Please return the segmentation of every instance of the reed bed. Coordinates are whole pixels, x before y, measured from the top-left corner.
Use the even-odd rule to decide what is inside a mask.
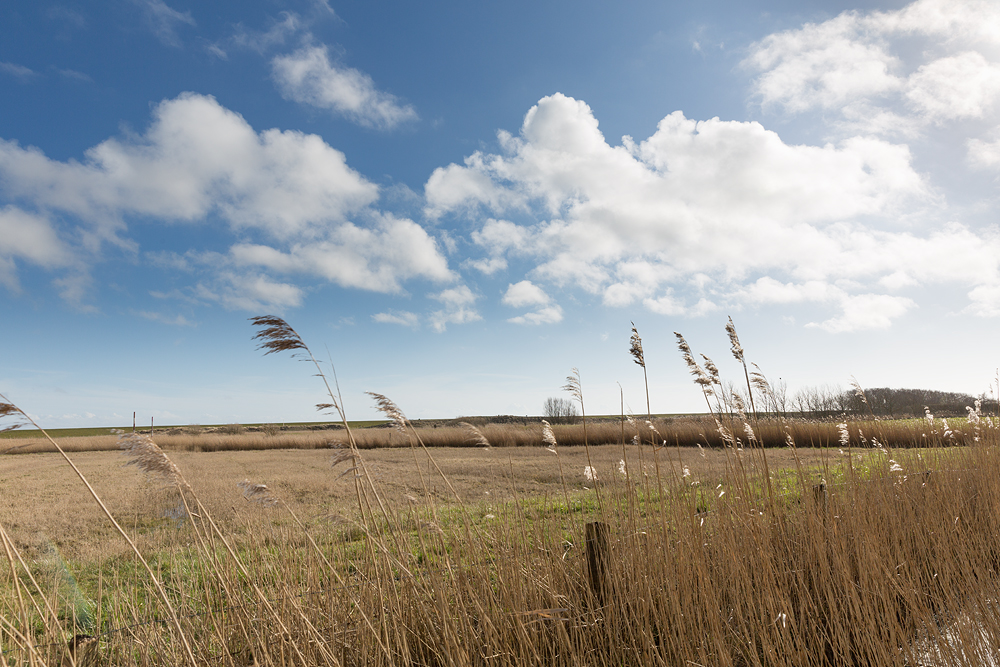
[[[158,444],[166,451],[216,452],[246,450],[315,449],[334,448],[346,445],[346,432],[337,430],[284,431],[271,435],[263,433],[192,433],[179,429],[164,429],[155,433]],[[940,420],[910,419],[890,421],[850,420],[849,441],[853,446],[864,447],[875,440],[896,448],[956,446],[974,442],[976,429],[964,419]],[[789,434],[801,447],[840,447],[843,434],[837,422],[794,419],[763,418],[759,420],[755,435],[758,446],[784,448]],[[646,438],[649,429],[644,420],[628,422],[624,417],[623,422],[604,420],[589,423],[585,434],[582,424],[550,426],[562,446],[579,446],[630,443],[636,438]],[[715,422],[710,416],[662,419],[654,418],[651,422],[662,441],[671,446],[690,447],[706,446],[714,448],[727,446]],[[494,447],[540,447],[543,443],[542,424],[486,424],[477,428]],[[416,427],[420,439],[427,447],[476,447],[481,445],[466,426]],[[353,430],[358,449],[410,447],[409,439],[397,430],[383,427]],[[59,442],[66,452],[111,451],[118,449],[118,435],[65,437]],[[0,454],[25,454],[57,451],[45,438],[21,438],[0,440]],[[726,415],[724,420],[736,438],[745,443],[749,438],[742,422],[736,415]]]
[[[348,429],[346,445],[335,452],[331,479],[354,493],[355,509],[332,518],[300,517],[284,496],[291,490],[244,480],[232,492],[248,510],[235,525],[223,521],[217,504],[202,502],[199,489],[153,440],[138,434],[122,442],[138,471],[157,480],[185,509],[171,538],[98,564],[63,564],[64,576],[43,578],[37,562],[22,556],[25,547],[0,530],[8,567],[0,579],[0,640],[7,664],[250,665],[559,665],[885,666],[990,665],[1000,663],[1000,432],[992,422],[972,410],[966,446],[952,446],[944,430],[925,448],[893,448],[879,423],[834,425],[839,437],[819,466],[807,465],[790,430],[783,430],[784,450],[762,446],[766,425],[740,408],[739,421],[715,415],[723,464],[716,482],[693,473],[689,450],[667,442],[656,423],[633,425],[639,437],[614,466],[601,461],[588,443],[572,465],[556,428],[542,434],[561,491],[541,498],[520,492],[512,474],[508,499],[476,502],[460,495],[423,440],[389,398],[373,395],[411,447],[412,500],[403,507],[386,502],[385,485]],[[290,327],[279,318],[260,318],[268,351],[309,351]],[[583,387],[575,370],[570,386],[583,407]],[[779,452],[791,458],[791,467],[776,465]],[[485,429],[474,436],[481,447],[489,440]],[[102,505],[124,540],[129,535]],[[82,469],[76,474],[98,500]],[[20,410],[1,402],[8,415]]]

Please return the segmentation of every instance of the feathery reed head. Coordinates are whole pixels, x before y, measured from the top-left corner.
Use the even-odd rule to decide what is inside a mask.
[[[758,391],[767,396],[771,391],[770,385],[763,373],[757,364],[753,362],[754,371],[750,373],[750,382]]]
[[[744,356],[744,352],[739,340],[735,327],[731,317],[729,317],[728,322],[725,328],[729,337],[731,344],[731,350],[733,355],[736,360],[745,363]]]
[[[557,442],[550,424],[547,420],[542,420],[543,426],[542,437],[543,442],[548,445],[547,449],[550,451],[555,452],[555,447],[557,446]]]
[[[852,375],[851,382],[851,386],[857,398],[861,400],[863,404],[867,406],[868,404],[867,398],[864,391],[856,379]]]
[[[286,321],[279,317],[270,315],[249,318],[253,326],[263,327],[252,339],[261,341],[257,349],[265,350],[264,355],[290,350],[309,350],[299,335]]]
[[[484,447],[490,448],[491,444],[478,428],[471,424],[466,422],[459,422],[459,424],[467,430],[475,443]]]
[[[568,392],[582,404],[583,401],[582,387],[579,370],[575,367],[572,370],[570,375],[566,377],[567,383],[561,388]]]
[[[633,322],[632,323],[632,332],[630,340],[630,353],[633,357],[636,364],[644,368],[645,368],[644,356],[641,339]]]
[[[682,353],[682,357],[689,369],[689,371],[695,378],[695,382],[701,386],[703,391],[707,396],[713,393],[711,388],[712,380],[701,366],[696,361],[689,345],[681,333],[674,332],[678,342],[678,348]]]
[[[712,383],[716,385],[721,386],[720,372],[712,360],[706,354],[700,354],[706,363],[704,367],[707,372]]]
[[[0,419],[7,417],[13,417],[16,421],[8,426],[0,428],[0,433],[17,429],[26,424],[23,413],[13,404],[4,402],[0,402]]]
[[[134,465],[147,474],[159,476],[172,484],[180,485],[183,481],[179,470],[149,435],[138,433],[131,433],[119,437],[119,447],[128,458],[128,465]]]
[[[243,480],[236,485],[242,490],[244,498],[248,501],[256,503],[266,508],[272,507],[278,503],[278,499],[272,495],[267,486],[263,484],[255,484],[247,480]]]
[[[374,398],[376,402],[376,408],[392,420],[396,429],[405,434],[406,432],[407,419],[398,406],[392,401],[384,395],[374,392],[364,392]]]

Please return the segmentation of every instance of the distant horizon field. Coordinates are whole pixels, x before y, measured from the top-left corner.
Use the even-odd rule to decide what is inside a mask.
[[[126,433],[133,431],[133,425],[69,428],[46,428],[42,425],[44,431],[54,437],[79,437],[115,435],[119,432]],[[337,420],[294,422],[269,422],[241,423],[237,425],[247,428],[257,428],[274,425],[293,430],[297,427],[306,428],[329,425],[335,427],[342,424]],[[481,415],[477,416],[462,416],[451,418],[431,418],[409,420],[416,426],[426,426],[472,420],[489,420],[508,416],[521,418],[521,415]],[[153,424],[153,432],[180,429],[220,429],[237,424],[231,422],[215,424]],[[41,432],[38,428],[17,428],[0,433],[0,439],[40,437]],[[358,429],[389,426],[392,420],[348,420],[348,426]],[[659,419],[685,417],[706,417],[709,413],[658,413],[650,416]],[[588,415],[587,420],[602,421],[612,419],[617,420],[621,419],[621,415]],[[137,423],[134,428],[138,432],[149,432],[149,425]],[[526,415],[522,418],[535,420],[548,419],[541,415]]]

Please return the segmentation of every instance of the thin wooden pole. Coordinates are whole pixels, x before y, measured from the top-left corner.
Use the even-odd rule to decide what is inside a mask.
[[[605,602],[607,592],[608,539],[609,525],[602,522],[591,522],[586,524],[586,548],[589,580],[591,589],[602,606]]]

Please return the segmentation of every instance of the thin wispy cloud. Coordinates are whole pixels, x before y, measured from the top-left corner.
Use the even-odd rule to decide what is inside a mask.
[[[407,311],[393,311],[381,312],[373,315],[372,320],[379,323],[400,325],[411,328],[418,328],[420,321],[420,316],[415,313]]]
[[[272,61],[272,75],[283,97],[293,101],[341,115],[360,125],[383,130],[393,129],[401,124],[417,120],[417,112],[411,105],[402,103],[392,94],[379,90],[370,76],[359,70],[341,65],[332,61],[326,46],[311,45],[301,48],[292,53],[275,57]]]
[[[23,82],[27,82],[32,80],[39,76],[37,72],[23,65],[8,62],[0,61],[0,74],[8,76]]]
[[[195,324],[182,315],[171,316],[166,314],[153,311],[138,311],[134,314],[144,319],[172,326],[187,327],[193,327]]]
[[[180,12],[172,8],[162,0],[132,0],[133,4],[137,5],[140,9],[147,25],[162,43],[168,46],[178,47],[182,44],[177,30],[184,25],[195,27],[197,23],[189,11]]]

